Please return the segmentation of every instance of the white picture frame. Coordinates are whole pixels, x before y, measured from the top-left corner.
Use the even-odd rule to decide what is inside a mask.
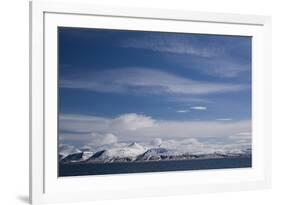
[[[265,188],[271,187],[271,18],[263,16],[213,13],[171,10],[98,6],[89,4],[60,3],[35,1],[30,4],[30,126],[30,203],[39,204],[54,202],[68,202],[136,197],[159,196],[224,191],[234,191]],[[57,90],[57,26],[85,27],[90,28],[107,28],[160,31],[170,31],[200,33],[234,35],[245,35],[253,37],[253,106],[252,110],[253,116],[253,167],[249,169],[227,170],[216,170],[173,172],[144,174],[132,174],[101,176],[67,177],[62,179],[57,177],[57,121]],[[74,191],[73,187],[80,187]]]

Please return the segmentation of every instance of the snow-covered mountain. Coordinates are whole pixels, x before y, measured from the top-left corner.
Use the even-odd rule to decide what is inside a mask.
[[[170,159],[172,158],[180,155],[177,151],[173,150],[169,150],[164,148],[160,148],[160,147],[158,148],[153,148],[148,150],[137,158],[138,161],[158,160],[166,159]]]
[[[202,159],[223,158],[246,157],[250,157],[252,152],[251,148],[239,149],[224,151],[203,153],[195,153],[179,151],[175,149],[170,149],[162,147],[155,147],[147,146],[133,142],[135,143],[125,144],[118,146],[107,147],[103,149],[99,148],[94,150],[89,148],[85,149],[78,149],[72,146],[67,145],[63,145],[59,146],[59,159],[61,163],[105,163],[116,162],[149,161],[172,160],[181,160]]]
[[[83,151],[78,151],[80,152],[69,154],[69,155],[65,157],[60,159],[60,162],[64,163],[79,162],[88,160],[88,159],[94,155],[94,153],[93,152]]]
[[[140,145],[136,143],[132,143],[124,147],[119,147],[106,150],[103,150],[96,153],[86,161],[89,162],[100,162],[100,161],[104,162],[123,161],[134,161],[138,156],[142,154],[146,151],[145,148]]]
[[[59,158],[60,160],[68,156],[73,154],[80,153],[81,151],[73,146],[65,144],[60,144],[59,147]]]

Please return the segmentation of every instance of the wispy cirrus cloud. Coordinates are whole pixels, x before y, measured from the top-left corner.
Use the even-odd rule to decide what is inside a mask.
[[[218,59],[220,60],[217,60],[206,62],[206,66],[201,68],[200,70],[206,74],[219,77],[232,78],[239,76],[239,75],[250,71],[251,67],[251,65],[247,63],[242,63],[235,61],[234,61],[231,59],[226,59],[228,60],[222,59]]]
[[[188,58],[183,55],[165,55],[166,59],[170,62],[171,62],[188,70],[191,70],[199,72],[205,75],[220,78],[225,78],[229,79],[238,77],[244,74],[245,75],[250,75],[248,74],[251,70],[251,62],[243,62],[242,60],[236,59],[231,56],[228,56],[231,54],[224,54],[222,55],[217,57],[209,58],[199,58],[201,57]]]
[[[193,106],[189,108],[192,110],[207,110],[207,107],[203,106]]]
[[[216,93],[241,91],[249,87],[246,85],[240,84],[218,83],[199,81],[186,78],[173,74],[155,69],[139,68],[121,68],[117,69],[114,69],[90,73],[81,76],[77,75],[65,77],[60,80],[60,88],[83,89],[96,92],[113,93],[133,93],[155,94],[160,95],[164,94],[187,95],[200,95]]]
[[[160,36],[156,36],[148,34],[140,38],[132,38],[124,40],[122,40],[119,44],[119,46],[129,48],[135,48],[149,50],[159,52],[178,54],[183,54],[199,56],[204,57],[208,57],[217,56],[218,54],[219,53],[224,52],[220,49],[216,47],[208,47],[198,46],[198,42],[196,43],[192,41],[192,38],[186,39],[183,35],[167,34],[163,34]]]
[[[233,119],[229,118],[219,118],[215,120],[219,121],[231,121]]]
[[[161,53],[165,58],[165,59],[174,63],[178,63],[180,66],[187,67],[190,69],[196,70],[207,75],[226,78],[234,78],[246,72],[250,71],[251,67],[251,62],[246,61],[246,62],[240,59],[233,58],[234,51],[238,49],[243,49],[243,51],[250,55],[249,45],[244,42],[249,42],[244,39],[243,43],[233,37],[233,39],[225,42],[211,39],[206,43],[201,36],[202,42],[199,41],[200,37],[193,37],[185,38],[184,35],[168,34],[162,34],[161,37],[149,34],[136,38],[131,38],[121,41],[118,46],[129,48],[142,49]]]
[[[187,110],[178,110],[175,112],[182,113],[186,113],[191,111],[189,110],[185,109]]]

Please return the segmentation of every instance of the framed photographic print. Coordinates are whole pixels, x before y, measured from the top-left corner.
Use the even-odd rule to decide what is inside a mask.
[[[262,16],[131,8],[105,7],[93,5],[61,3],[31,2],[30,7],[31,20],[30,39],[30,82],[31,130],[30,145],[30,199],[33,204],[121,198],[184,194],[204,192],[244,190],[270,187],[271,158],[270,154],[271,142],[270,120],[271,110],[270,77],[271,73],[270,50],[270,17]]]

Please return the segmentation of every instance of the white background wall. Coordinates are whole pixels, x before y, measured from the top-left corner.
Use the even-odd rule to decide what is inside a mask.
[[[7,0],[5,1],[0,1],[0,23],[1,21],[0,33],[0,115],[0,204],[9,205],[26,204],[28,199],[28,79],[28,28],[29,24],[28,17],[28,0]],[[273,19],[273,188],[270,190],[265,190],[231,193],[205,194],[171,197],[136,199],[82,203],[79,204],[95,204],[99,205],[120,204],[124,205],[135,204],[209,204],[223,205],[246,204],[281,204],[281,134],[280,108],[281,78],[280,50],[281,42],[281,10],[280,1],[268,0],[179,0],[102,0],[80,0],[80,2],[91,2],[100,4],[111,5],[143,7],[179,9],[206,11],[224,12],[252,14],[271,15]]]

